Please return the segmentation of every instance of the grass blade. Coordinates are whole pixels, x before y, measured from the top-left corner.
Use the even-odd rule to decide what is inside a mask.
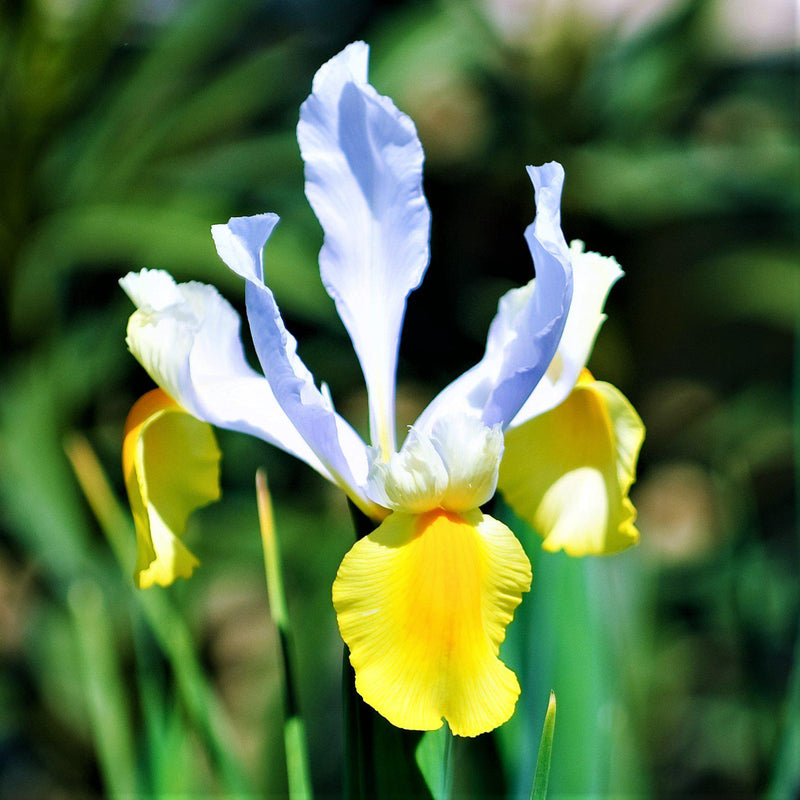
[[[271,616],[277,628],[283,679],[284,701],[284,736],[289,794],[290,800],[307,800],[313,796],[310,775],[305,732],[293,677],[291,631],[283,586],[281,562],[275,530],[272,505],[264,470],[259,469],[256,474],[256,488],[260,528],[264,555],[266,578]]]
[[[551,690],[541,737],[531,796],[531,800],[545,800],[547,794],[550,770],[556,711],[556,696]]]
[[[93,734],[107,795],[115,799],[134,797],[137,793],[134,740],[128,702],[123,684],[121,667],[116,655],[113,628],[101,589],[94,581],[84,578],[76,581],[69,589],[68,599],[80,655],[81,669]]]

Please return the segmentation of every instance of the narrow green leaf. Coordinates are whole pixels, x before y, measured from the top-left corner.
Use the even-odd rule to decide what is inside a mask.
[[[123,798],[137,796],[133,733],[128,703],[123,684],[121,667],[115,651],[113,629],[102,592],[96,582],[82,577],[69,588],[68,599],[79,649],[82,676],[93,733],[107,794],[112,798]]]
[[[545,800],[547,795],[556,713],[556,700],[555,693],[551,690],[540,743],[531,796],[531,800]]]
[[[305,731],[295,687],[293,664],[292,637],[283,585],[280,554],[275,529],[272,505],[264,470],[258,469],[256,476],[256,488],[261,535],[264,555],[266,578],[271,615],[277,629],[280,649],[280,661],[283,673],[284,713],[284,737],[289,794],[290,800],[309,800],[313,795],[310,775]]]
[[[415,751],[415,759],[427,786],[435,800],[448,800],[452,796],[453,774],[453,760],[454,738],[447,725],[443,725],[439,730],[424,732]]]
[[[207,681],[203,668],[198,659],[193,638],[181,614],[172,604],[166,591],[157,586],[145,591],[137,592],[147,620],[174,673],[178,691],[186,707],[189,716],[217,769],[230,797],[248,797],[252,792],[250,782],[237,758],[228,748],[232,738],[230,724]]]

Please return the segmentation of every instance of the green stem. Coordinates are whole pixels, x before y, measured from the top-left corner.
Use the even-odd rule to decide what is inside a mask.
[[[300,711],[294,680],[292,635],[283,585],[280,554],[275,529],[272,505],[264,470],[259,469],[256,474],[256,488],[260,526],[264,555],[266,578],[271,616],[277,628],[284,689],[284,736],[289,794],[290,800],[309,800],[313,796],[304,724]]]
[[[442,783],[440,793],[441,800],[451,800],[453,789],[454,765],[455,736],[446,724],[447,732],[445,739],[442,761]]]
[[[362,513],[355,504],[348,500],[348,503],[355,532],[356,539],[360,539],[374,531],[379,524]]]
[[[373,754],[374,734],[371,715],[355,689],[355,675],[345,646],[342,669],[345,743],[344,797],[348,800],[366,800],[377,796],[374,752]]]
[[[538,753],[537,762],[532,791],[531,800],[546,800],[548,787],[553,741],[556,711],[556,701],[555,694],[551,690]]]

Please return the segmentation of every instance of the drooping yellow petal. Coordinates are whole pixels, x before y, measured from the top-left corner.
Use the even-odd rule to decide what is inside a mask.
[[[594,380],[588,370],[584,369],[578,382],[566,400],[554,409],[507,432],[498,485],[512,508],[544,537],[543,548],[552,551],[563,550],[573,556],[618,552],[637,542],[640,536],[635,526],[636,511],[628,497],[629,489],[635,479],[636,462],[645,431],[642,421],[625,397],[612,385]]]
[[[523,593],[531,587],[530,561],[508,527],[477,510],[459,513],[438,509],[418,516],[395,511],[372,533],[358,541],[343,559],[333,586],[333,599],[342,636],[350,650],[350,660],[355,670],[357,690],[366,701],[397,727],[428,731],[440,728],[444,716],[455,735],[474,736],[493,729],[511,718],[520,689],[515,674],[498,659],[499,647]]]
[[[133,406],[126,422],[123,449],[123,470],[137,535],[138,555],[134,576],[137,587],[144,588],[157,584],[164,586],[171,584],[176,577],[189,577],[199,562],[181,540],[188,517],[193,511],[219,498],[219,465],[220,455],[211,426],[194,418],[159,388],[146,394]]]

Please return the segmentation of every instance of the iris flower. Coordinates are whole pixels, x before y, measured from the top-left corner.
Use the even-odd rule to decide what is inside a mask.
[[[473,736],[497,727],[512,715],[520,689],[516,676],[498,657],[507,626],[531,581],[531,566],[522,546],[507,526],[480,510],[500,486],[511,506],[544,537],[544,547],[577,555],[618,551],[636,541],[635,512],[627,497],[644,431],[640,420],[624,397],[610,385],[595,381],[585,369],[610,288],[622,273],[616,261],[566,244],[560,225],[560,200],[565,172],[557,162],[527,169],[535,191],[536,217],[525,233],[536,278],[501,297],[482,360],[440,392],[397,444],[395,416],[395,376],[406,298],[421,282],[429,261],[430,213],[422,187],[423,152],[413,122],[367,82],[368,46],[356,41],[320,68],[300,113],[297,137],[305,165],[306,195],[325,233],[320,258],[321,278],[351,338],[365,378],[369,403],[369,445],[336,411],[327,385],[318,385],[300,358],[266,281],[263,250],[279,218],[274,214],[238,217],[211,229],[219,257],[244,280],[248,322],[263,375],[251,368],[245,359],[237,313],[209,284],[177,283],[164,271],[131,272],[120,282],[136,307],[126,331],[128,347],[163,391],[135,414],[128,427],[126,469],[140,542],[139,583],[143,586],[190,574],[196,562],[179,538],[190,510],[216,497],[212,479],[217,457],[213,440],[186,427],[196,444],[188,451],[171,435],[181,409],[195,421],[254,435],[294,455],[340,488],[376,527],[344,556],[333,586],[333,603],[362,697],[396,727],[436,730],[446,719],[455,735]],[[173,490],[182,494],[178,505],[167,500]],[[160,475],[148,474],[148,464],[159,464]],[[149,446],[158,447],[158,457],[147,460]]]

